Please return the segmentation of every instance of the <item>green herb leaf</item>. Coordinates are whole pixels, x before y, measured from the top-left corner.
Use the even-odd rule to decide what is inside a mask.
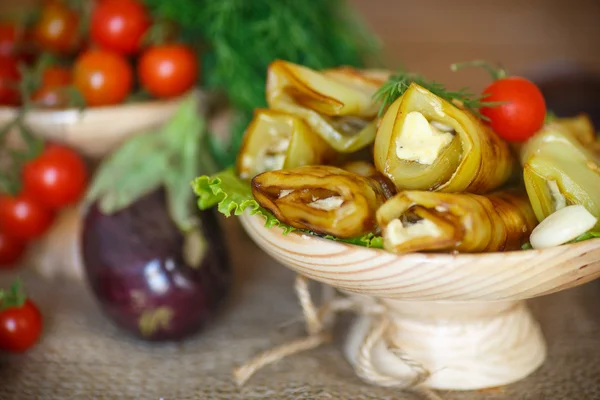
[[[143,196],[161,187],[166,189],[168,213],[180,230],[186,232],[199,225],[194,204],[194,194],[188,184],[199,172],[212,173],[208,160],[211,156],[204,150],[205,128],[205,121],[199,114],[199,98],[195,95],[191,95],[182,101],[173,118],[158,130],[133,137],[103,162],[86,196],[86,203],[98,201],[102,211],[108,215],[127,207]]]
[[[266,71],[269,64],[277,58],[319,69],[348,65],[362,67],[368,61],[377,61],[381,46],[375,35],[366,28],[359,14],[350,9],[344,0],[283,1],[265,0],[245,1],[241,0],[144,0],[156,19],[175,21],[181,28],[183,40],[191,44],[204,47],[201,51],[202,77],[204,86],[225,92],[233,107],[248,116],[255,108],[265,106]],[[233,129],[230,142],[224,146],[230,151],[216,155],[223,167],[233,164],[238,151],[243,131],[237,124]]]
[[[556,114],[550,110],[548,110],[545,117],[544,122],[546,124],[551,122],[555,119],[557,118]]]
[[[205,121],[196,117],[193,110],[182,108],[181,124],[186,126],[183,132],[164,132],[174,142],[170,144],[174,151],[180,150],[177,160],[172,160],[174,165],[166,171],[165,184],[167,195],[167,204],[171,217],[181,230],[185,232],[189,231],[198,224],[194,204],[194,192],[190,190],[189,183],[199,170],[199,159],[201,141],[205,131]],[[177,127],[171,126],[172,129]]]
[[[375,93],[373,97],[376,101],[381,102],[381,106],[379,112],[379,117],[382,117],[391,104],[404,94],[412,83],[418,84],[437,96],[447,101],[451,102],[454,100],[461,102],[466,109],[470,110],[473,114],[482,119],[487,120],[487,118],[480,113],[479,109],[483,107],[491,107],[500,104],[496,102],[487,102],[483,101],[484,97],[477,97],[473,94],[468,92],[466,88],[461,89],[457,91],[448,91],[443,84],[432,81],[428,81],[421,75],[406,72],[401,70],[389,78]]]
[[[488,62],[483,60],[475,60],[473,61],[463,62],[459,63],[455,63],[450,66],[450,69],[454,72],[458,71],[466,67],[480,67],[485,69],[489,73],[493,80],[497,80],[505,78],[508,76],[508,71],[503,68],[495,66]]]
[[[343,239],[337,238],[330,235],[324,236],[324,238],[328,239],[347,243],[371,248],[376,248],[383,249],[383,238],[372,233],[367,234],[357,238]]]
[[[383,248],[383,242],[382,237],[370,233],[357,238],[342,239],[329,235],[320,235],[310,231],[297,229],[280,221],[267,210],[261,207],[254,198],[249,184],[237,177],[232,167],[213,176],[203,176],[196,178],[192,185],[198,198],[198,207],[203,210],[218,205],[218,211],[228,217],[232,215],[240,216],[248,208],[251,215],[258,214],[265,217],[265,228],[277,227],[283,229],[283,235],[293,231],[297,231],[327,239],[366,247]]]
[[[572,240],[570,243],[575,243],[592,239],[596,238],[600,238],[600,232],[598,232],[590,231],[583,234]]]
[[[133,137],[101,164],[86,197],[87,202],[99,201],[101,210],[107,214],[111,214],[127,207],[143,196],[157,189],[161,184],[168,169],[168,156],[165,152],[165,145],[158,131]]]
[[[26,300],[26,296],[23,289],[21,280],[17,279],[11,286],[8,292],[0,289],[0,310],[11,308],[18,308],[22,306]]]

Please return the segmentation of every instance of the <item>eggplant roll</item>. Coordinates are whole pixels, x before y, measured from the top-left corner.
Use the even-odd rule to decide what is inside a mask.
[[[581,114],[574,117],[568,118],[556,118],[550,125],[557,124],[570,133],[576,140],[587,148],[597,152],[600,150],[600,144],[597,138],[597,134],[590,118],[585,114]]]
[[[287,170],[265,172],[252,179],[252,190],[254,197],[259,204],[274,214],[279,220],[299,229],[306,229],[320,234],[331,235],[340,238],[350,238],[357,237],[376,230],[375,212],[386,200],[384,191],[377,181],[354,174],[333,166],[305,166]]]
[[[363,177],[372,179],[378,182],[383,190],[386,198],[392,198],[396,193],[396,189],[392,182],[375,168],[373,164],[363,161],[352,161],[343,164],[341,168],[347,171]]]
[[[403,191],[387,201],[377,212],[377,221],[383,233],[384,248],[390,252],[399,253],[427,251],[489,252],[519,249],[527,240],[537,221],[525,193],[516,191],[497,192],[486,196],[467,193],[449,193],[418,191]]]
[[[266,92],[269,107],[299,116],[332,147],[339,152],[348,153],[356,151],[372,143],[376,133],[376,117],[379,105],[372,97],[375,92],[386,80],[389,74],[381,71],[362,71],[347,67],[318,71],[284,61],[278,60],[270,64],[268,71]]]
[[[541,221],[557,210],[569,205],[577,204],[582,205],[595,217],[600,218],[600,157],[588,147],[580,143],[581,138],[573,134],[572,130],[564,125],[554,123],[550,123],[522,146],[520,155],[523,166],[524,181],[529,198],[538,221]],[[595,227],[600,228],[600,223]]]
[[[305,165],[328,163],[335,158],[336,152],[318,135],[307,126],[302,119],[287,113],[265,109],[257,109],[253,119],[245,133],[241,149],[237,159],[237,167],[240,178],[249,179],[263,172],[282,169],[287,169]]]
[[[378,130],[374,147],[374,158],[377,169],[387,176],[396,186],[398,190],[432,190],[444,192],[456,192],[485,193],[504,184],[511,175],[515,161],[512,157],[508,145],[497,136],[492,130],[473,114],[435,95],[423,87],[413,83],[402,96],[391,105],[384,116]]]

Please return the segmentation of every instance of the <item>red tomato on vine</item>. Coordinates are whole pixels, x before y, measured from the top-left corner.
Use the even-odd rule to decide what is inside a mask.
[[[23,352],[27,350],[37,343],[41,335],[43,323],[43,318],[41,313],[35,303],[26,297],[21,289],[20,282],[16,282],[9,291],[0,290],[0,350],[17,353]]]
[[[485,102],[499,102],[495,107],[485,107],[480,110],[481,114],[489,118],[491,127],[499,136],[508,141],[517,142],[525,141],[539,131],[543,125],[546,115],[546,106],[544,97],[540,90],[533,82],[521,77],[513,76],[496,80],[484,90]]]
[[[79,17],[77,13],[66,6],[63,2],[55,0],[48,2],[43,6],[40,17],[34,26],[32,32],[33,40],[41,49],[62,54],[69,54],[76,50],[79,42]]]
[[[520,142],[525,141],[536,133],[543,126],[547,112],[544,98],[540,89],[532,82],[522,77],[514,76],[508,76],[504,69],[494,67],[485,61],[478,60],[470,62],[454,64],[450,67],[454,71],[470,66],[482,67],[488,71],[494,80],[483,92],[482,99],[487,105],[478,110],[488,121],[494,131],[505,140],[513,142]]]
[[[126,59],[122,56],[113,52],[101,50],[89,50],[79,56],[75,62],[73,73],[73,82],[84,98],[88,106],[98,106],[119,104],[125,99],[132,89],[133,83],[133,72],[132,68]]]
[[[142,3],[134,0],[106,0],[99,3],[93,12],[91,19],[91,36],[94,42],[102,48],[116,52],[125,55],[130,55],[135,53],[140,50],[142,40],[151,23],[150,16]]]
[[[29,196],[36,199],[41,205],[49,209],[58,209],[75,203],[80,200],[86,189],[88,178],[86,164],[79,154],[67,147],[59,145],[48,145],[40,155],[26,164],[23,169],[23,183],[24,191]]]
[[[22,193],[16,196],[4,195],[0,195],[0,230],[13,237],[24,240],[32,239],[40,237],[48,230],[52,223],[54,218],[54,213],[41,205],[31,197]]]
[[[171,44],[153,47],[145,51],[141,56],[138,65],[138,74],[142,87],[155,97],[166,98],[178,96],[184,93],[193,87],[197,79],[198,73],[198,62],[197,57],[193,50],[187,46],[179,44]]]

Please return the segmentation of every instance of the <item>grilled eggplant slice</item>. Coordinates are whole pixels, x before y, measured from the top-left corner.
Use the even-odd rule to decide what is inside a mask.
[[[340,238],[352,238],[376,231],[375,211],[386,201],[385,193],[378,181],[357,175],[333,166],[304,166],[288,170],[265,172],[252,179],[252,190],[254,197],[259,204],[270,211],[281,221],[299,229],[306,229],[321,234],[334,236]]]
[[[383,190],[386,198],[392,198],[396,193],[396,189],[392,182],[386,177],[377,170],[374,165],[368,162],[362,161],[352,161],[343,164],[341,168],[347,171],[363,177],[372,179],[378,182]]]
[[[270,108],[290,113],[299,116],[335,150],[344,153],[351,153],[365,147],[373,142],[376,134],[376,124],[375,120],[378,110],[378,103],[371,98],[375,92],[386,80],[389,74],[382,71],[362,71],[347,67],[318,71],[292,63],[278,60],[269,65],[266,90],[268,103]]]
[[[377,221],[383,233],[384,248],[390,252],[399,253],[427,251],[489,252],[519,249],[527,240],[537,221],[524,191],[515,191],[495,192],[486,196],[464,193],[449,193],[418,191],[404,191],[387,201],[377,212]]]
[[[238,175],[243,179],[250,179],[263,172],[282,169],[287,169],[305,165],[328,163],[335,158],[336,153],[320,136],[315,133],[298,117],[283,112],[265,109],[259,109],[255,111],[253,120],[246,131],[237,162]]]
[[[582,137],[575,134],[569,127],[559,123],[552,123],[547,125],[524,145],[521,149],[521,160],[523,168],[525,186],[536,217],[541,221],[554,212],[568,205],[578,204],[583,206],[595,217],[600,218],[600,157],[593,151],[591,146],[585,146],[581,143]],[[595,227],[600,228],[600,223]]]
[[[497,136],[492,130],[473,114],[435,95],[423,87],[413,83],[402,96],[391,105],[384,116],[378,130],[374,148],[374,155],[376,168],[389,178],[396,186],[398,190],[432,190],[451,193],[455,192],[486,193],[504,184],[511,175],[515,161],[512,157],[508,145]]]

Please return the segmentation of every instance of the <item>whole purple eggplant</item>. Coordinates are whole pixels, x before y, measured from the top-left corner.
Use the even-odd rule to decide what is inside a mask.
[[[82,235],[82,255],[88,282],[103,310],[116,324],[138,337],[146,340],[169,341],[179,340],[195,333],[213,318],[230,289],[231,281],[231,270],[228,255],[217,218],[213,210],[199,212],[202,227],[198,233],[203,236],[204,241],[188,242],[168,216],[163,190],[145,196],[127,208],[111,215],[104,215],[95,203],[88,210],[85,217]],[[191,245],[196,246],[197,262],[191,263],[184,249]]]

